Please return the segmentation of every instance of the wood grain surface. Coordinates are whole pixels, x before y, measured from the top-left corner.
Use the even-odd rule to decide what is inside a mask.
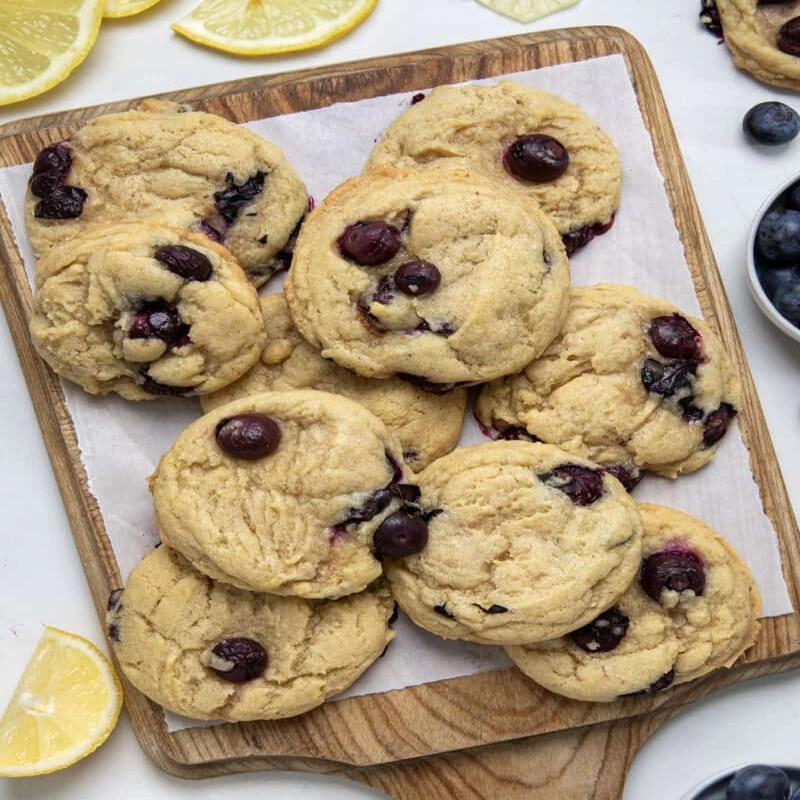
[[[735,667],[652,696],[630,698],[609,704],[580,703],[549,694],[512,669],[329,703],[302,716],[282,721],[231,724],[166,733],[160,708],[127,685],[125,702],[137,736],[145,751],[158,765],[177,776],[196,778],[260,769],[289,769],[342,773],[404,800],[451,798],[565,798],[611,800],[620,797],[626,770],[642,741],[685,704],[728,684],[800,665],[800,614],[765,619],[758,642]],[[755,390],[656,77],[646,53],[630,35],[616,28],[593,27],[549,31],[192,89],[161,95],[240,122],[347,101],[615,54],[623,55],[653,146],[704,316],[720,332],[742,375],[745,403],[738,420],[766,510],[777,528],[792,605],[797,610],[800,581],[800,538]],[[56,378],[36,355],[26,332],[32,298],[7,217],[0,213],[0,252],[6,267],[0,274],[0,295],[98,613],[103,619],[109,591],[122,583],[97,505],[89,494],[73,428]],[[29,162],[43,146],[69,136],[81,123],[100,114],[132,107],[138,100],[16,122],[0,127],[0,167]]]

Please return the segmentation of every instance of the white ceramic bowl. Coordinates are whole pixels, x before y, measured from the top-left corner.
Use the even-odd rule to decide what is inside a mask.
[[[760,258],[755,251],[755,243],[757,231],[761,220],[776,202],[780,196],[792,186],[800,182],[800,174],[795,174],[776,189],[764,202],[758,210],[750,230],[747,243],[747,279],[752,296],[759,307],[772,324],[793,340],[800,342],[800,329],[785,318],[776,310],[761,284],[756,268],[756,263]]]
[[[685,794],[681,796],[680,800],[696,800],[704,791],[709,789],[723,779],[727,779],[718,789],[720,797],[724,797],[724,788],[727,784],[727,780],[731,779],[735,773],[744,767],[751,764],[740,764],[740,765],[726,769],[711,775],[693,787]],[[778,768],[783,769],[789,776],[792,782],[792,788],[796,787],[800,778],[800,768],[796,767],[790,767],[778,765]]]

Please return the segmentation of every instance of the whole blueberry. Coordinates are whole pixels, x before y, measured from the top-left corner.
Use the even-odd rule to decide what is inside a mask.
[[[761,285],[768,297],[772,300],[778,288],[785,284],[790,284],[800,280],[800,268],[796,265],[789,266],[773,265],[772,264],[762,267],[757,267],[758,278]]]
[[[219,677],[231,682],[240,683],[248,681],[258,677],[264,673],[268,664],[268,654],[264,647],[258,642],[250,638],[240,637],[239,638],[223,639],[212,648],[214,660],[208,665]]]
[[[698,596],[702,595],[705,587],[706,579],[704,564],[699,556],[693,552],[681,550],[668,550],[655,553],[645,558],[642,562],[640,570],[640,583],[645,593],[659,603],[662,591],[667,590],[678,592],[691,591]]]
[[[175,274],[188,280],[194,280],[202,282],[207,281],[213,273],[213,267],[208,257],[195,249],[180,245],[170,245],[157,248],[154,254],[154,258]]]
[[[790,782],[786,773],[779,768],[763,765],[750,765],[738,771],[727,786],[725,796],[726,800],[785,800],[790,789]]]
[[[347,226],[337,241],[339,249],[345,258],[361,266],[374,266],[387,262],[397,254],[401,244],[401,233],[399,229],[392,225],[379,220],[369,221],[362,220]]]
[[[511,144],[506,153],[505,160],[509,171],[518,177],[535,182],[551,182],[560,177],[567,169],[569,162],[569,154],[565,147],[557,140],[550,136],[542,134],[530,134],[519,137]]]
[[[218,424],[215,431],[215,437],[218,445],[224,452],[233,457],[251,460],[261,458],[275,451],[280,443],[281,437],[281,430],[277,423],[270,417],[260,413],[246,413],[223,419]]]
[[[428,540],[428,525],[424,517],[409,509],[401,509],[386,518],[376,530],[373,537],[374,549],[379,556],[404,557],[420,552],[426,545]]]
[[[617,608],[611,608],[601,614],[591,622],[574,631],[569,635],[575,644],[588,653],[607,652],[615,649],[626,635],[629,625],[629,618]]]
[[[798,182],[788,190],[785,196],[785,203],[786,207],[796,210],[800,210],[800,182]]]
[[[795,278],[794,280],[783,283],[776,289],[772,298],[772,302],[776,309],[784,318],[795,326],[800,328],[800,278]]]
[[[787,54],[796,57],[800,57],[800,17],[794,17],[783,24],[779,30],[776,39],[776,45],[778,49]]]
[[[756,236],[756,246],[759,253],[769,260],[783,263],[800,259],[800,211],[792,209],[772,210],[764,216],[759,225]]]
[[[575,505],[586,506],[590,505],[602,497],[604,493],[602,475],[595,470],[580,465],[570,464],[563,464],[553,468],[550,472],[536,475],[543,483],[564,493]]]
[[[413,260],[405,263],[398,267],[394,275],[395,284],[400,291],[407,295],[420,296],[434,292],[441,282],[441,275],[439,269],[432,263],[422,260]]]
[[[761,102],[753,107],[745,114],[743,121],[743,129],[752,139],[761,144],[770,145],[778,145],[787,143],[796,137],[800,131],[800,115],[791,107],[783,103],[775,101]]]

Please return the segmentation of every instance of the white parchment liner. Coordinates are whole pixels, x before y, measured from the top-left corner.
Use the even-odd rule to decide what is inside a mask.
[[[622,157],[624,176],[621,208],[613,228],[571,259],[573,284],[628,283],[645,292],[668,299],[691,315],[700,315],[699,306],[646,128],[622,56],[614,55],[578,63],[555,66],[505,76],[526,85],[550,91],[580,105],[613,139]],[[133,404],[115,396],[94,397],[63,381],[66,399],[78,436],[82,458],[123,576],[156,544],[151,499],[144,482],[180,431],[201,413],[194,399],[162,399]],[[751,567],[762,593],[764,617],[792,612],[781,569],[776,535],[762,508],[738,427],[734,426],[725,438],[712,465],[674,482],[648,476],[635,491],[636,500],[667,504],[705,520],[731,542]],[[246,125],[282,148],[318,202],[345,178],[359,174],[376,138],[409,102],[413,93],[391,95],[253,122]],[[501,648],[442,640],[416,627],[401,615],[396,626],[397,637],[386,653],[343,697],[374,693],[511,666]],[[34,258],[25,238],[22,209],[30,165],[0,170],[0,196],[6,206],[29,275],[33,274]],[[486,441],[469,414],[462,433],[461,445]],[[203,724],[166,713],[169,730]],[[266,290],[280,291],[280,279]],[[499,77],[475,83],[495,83]]]

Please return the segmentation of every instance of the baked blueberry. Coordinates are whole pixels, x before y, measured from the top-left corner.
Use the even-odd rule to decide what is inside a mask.
[[[725,434],[737,412],[732,405],[723,402],[718,408],[709,414],[704,423],[704,432],[703,443],[707,448],[719,441]]]
[[[778,32],[776,40],[776,45],[778,49],[787,54],[796,57],[800,57],[800,17],[794,17],[783,24]]]
[[[86,192],[80,188],[69,186],[57,186],[48,194],[40,199],[34,210],[34,217],[42,219],[70,219],[80,217],[83,211],[83,205],[88,196]]]
[[[509,170],[518,177],[538,183],[551,182],[562,176],[569,166],[569,154],[565,147],[556,139],[548,135],[540,134],[528,134],[518,138],[511,144],[506,152],[505,161]]]
[[[249,177],[241,184],[236,184],[233,176],[230,172],[224,177],[228,188],[214,193],[215,207],[217,212],[229,226],[234,223],[242,208],[250,203],[263,189],[266,173],[259,170],[253,175]]]
[[[162,264],[170,271],[188,280],[207,281],[211,277],[213,270],[210,260],[202,253],[195,249],[181,245],[172,245],[158,248],[154,254],[154,258]]]
[[[272,418],[263,414],[249,413],[223,419],[218,423],[215,433],[216,440],[219,446],[224,452],[233,457],[251,460],[262,458],[275,451],[280,443],[281,437],[280,428]]]
[[[244,682],[257,678],[265,672],[268,662],[268,656],[264,647],[258,642],[252,639],[243,637],[222,640],[213,647],[207,665],[220,677],[228,681],[238,683]]]
[[[695,595],[702,595],[705,587],[705,570],[702,560],[696,553],[683,549],[674,549],[654,553],[643,560],[640,571],[640,581],[643,591],[654,600],[659,602],[663,591],[668,590],[680,593],[690,590]]]
[[[664,357],[698,361],[702,360],[701,349],[702,338],[699,332],[680,314],[675,313],[670,315],[659,316],[652,319],[648,328],[648,334],[656,350]]]
[[[588,652],[607,652],[616,648],[625,636],[629,626],[629,618],[617,608],[611,608],[601,614],[591,622],[571,633],[570,636],[574,643],[582,649]]]
[[[402,557],[411,555],[420,552],[428,542],[428,524],[423,516],[410,509],[405,508],[392,514],[384,520],[375,532],[373,538],[374,549],[379,556]]]
[[[679,361],[664,363],[648,358],[643,361],[641,369],[641,380],[647,391],[666,397],[670,397],[679,392],[690,387],[692,378],[696,375],[697,367],[696,362]]]
[[[584,226],[575,230],[563,234],[562,239],[568,256],[572,255],[578,250],[585,246],[596,237],[605,233],[613,226],[616,217],[613,214],[607,223],[597,223]]]
[[[587,506],[600,499],[604,492],[601,474],[593,469],[573,464],[565,464],[554,468],[550,472],[538,475],[539,479],[544,483],[566,494],[575,505]]]
[[[361,266],[374,266],[387,262],[396,255],[400,248],[401,240],[400,231],[394,226],[382,221],[366,221],[362,220],[348,226],[338,240],[338,247],[343,256]]]
[[[436,290],[441,283],[441,273],[435,265],[427,261],[421,260],[415,260],[400,265],[394,273],[394,282],[399,290],[405,294],[413,296],[420,296],[428,294]]]
[[[183,322],[176,307],[164,301],[155,301],[145,305],[132,316],[127,332],[127,336],[132,339],[142,339],[155,338],[161,340],[169,347],[179,346],[184,344],[190,329],[188,325]]]

